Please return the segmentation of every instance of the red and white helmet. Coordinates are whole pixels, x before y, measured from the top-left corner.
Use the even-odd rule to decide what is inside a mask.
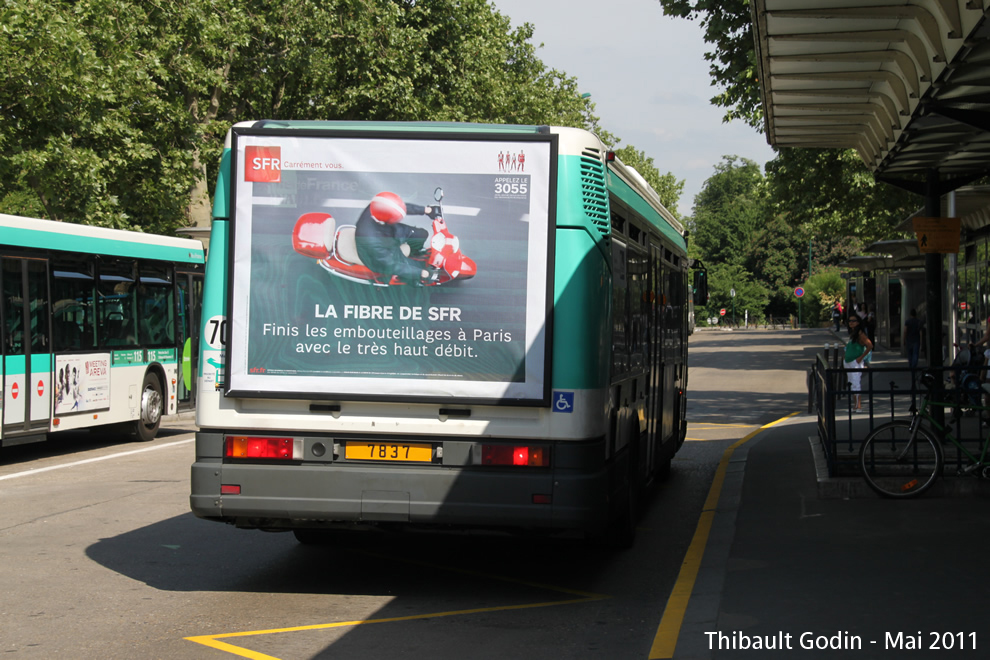
[[[406,215],[406,207],[402,199],[394,193],[390,192],[381,192],[372,199],[370,206],[370,210],[372,217],[381,222],[389,224],[400,222]]]

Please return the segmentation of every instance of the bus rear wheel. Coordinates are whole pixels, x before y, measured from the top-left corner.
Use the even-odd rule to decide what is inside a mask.
[[[154,374],[149,372],[145,376],[142,387],[140,402],[140,418],[134,422],[134,434],[140,441],[147,442],[155,438],[160,427],[164,402],[160,382]]]

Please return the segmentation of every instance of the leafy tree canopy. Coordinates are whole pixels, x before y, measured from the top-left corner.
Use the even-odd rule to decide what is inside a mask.
[[[694,215],[689,224],[689,229],[706,262],[742,264],[746,261],[754,232],[763,224],[765,204],[763,196],[764,179],[759,167],[754,161],[734,156],[726,156],[715,168],[715,172],[705,183],[701,191],[695,198]]]
[[[792,222],[805,225],[811,234],[829,242],[852,236],[866,243],[890,237],[894,227],[918,207],[918,197],[892,186],[875,182],[872,175],[853,150],[782,149],[774,160],[766,165],[771,192],[779,211],[793,218]]]
[[[735,311],[735,322],[740,325],[744,320],[748,310],[750,323],[761,322],[765,319],[765,311],[769,302],[769,292],[766,286],[754,280],[751,274],[739,264],[719,264],[709,267],[709,283],[710,297],[703,313],[709,316],[717,316],[721,308],[728,310],[723,322],[728,323],[732,321],[733,307]],[[701,314],[696,311],[696,318]],[[732,290],[736,295],[732,296]]]
[[[580,95],[576,79],[544,65],[536,54],[531,24],[515,28],[485,0],[299,0],[289,3],[257,0],[229,3],[201,0],[161,3],[132,0],[7,0],[0,5],[0,55],[5,63],[0,73],[0,210],[84,223],[168,233],[191,222],[208,222],[210,193],[226,131],[232,122],[253,119],[305,119],[422,120],[564,125],[590,128],[611,142],[616,140],[599,126],[592,102]],[[631,161],[673,206],[681,185],[670,174],[661,176],[646,155],[625,146]]]
[[[738,193],[746,188],[746,175],[734,172],[731,178],[740,185],[731,186],[721,180],[726,167],[735,167],[731,161],[723,165],[696,200],[695,217],[690,223],[696,242],[690,249],[710,266],[717,261],[740,265],[774,291],[770,311],[777,316],[793,306],[792,287],[808,277],[810,269],[829,268],[862,251],[863,245],[894,236],[895,227],[921,204],[918,198],[892,186],[878,183],[853,150],[779,149],[774,160],[767,164],[762,193],[765,206],[760,208],[752,195]],[[742,119],[755,128],[763,130],[763,118],[749,0],[658,0],[665,15],[699,21],[710,49],[706,54],[713,84],[722,91],[711,102],[727,110],[723,120]],[[740,259],[739,254],[748,250],[750,258]]]

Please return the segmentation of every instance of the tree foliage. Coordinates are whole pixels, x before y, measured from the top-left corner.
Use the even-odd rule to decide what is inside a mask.
[[[180,226],[208,221],[210,185],[215,179],[224,137],[232,122],[257,119],[419,120],[561,125],[590,128],[613,140],[599,125],[592,102],[580,95],[576,79],[544,65],[538,57],[531,24],[515,28],[485,0],[298,0],[288,3],[269,0],[156,2],[132,0],[5,0],[0,6],[0,54],[5,63],[0,78],[0,210],[107,226],[170,233]],[[680,191],[672,175],[660,176],[646,155],[638,153],[645,178],[661,183],[661,195]]]
[[[758,165],[751,160],[734,156],[724,156],[722,162],[715,166],[715,172],[705,183],[701,191],[695,198],[694,215],[688,227],[694,240],[707,262],[743,265],[747,259],[754,234],[763,223],[765,205],[762,194],[763,176]]]
[[[150,29],[144,11],[122,11],[117,1],[99,0],[83,3],[25,0],[6,2],[0,10],[0,20],[5,38],[0,41],[5,66],[0,71],[0,174],[2,198],[10,200],[10,207],[25,206],[25,191],[32,192],[44,214],[53,219],[92,219],[95,224],[132,228],[135,219],[146,220],[152,229],[163,229],[160,220],[184,209],[185,201],[173,193],[190,187],[189,153],[175,146],[190,138],[183,123],[173,123],[150,70],[156,58],[140,47]]]
[[[769,194],[794,227],[801,226],[816,236],[824,236],[830,241],[839,241],[844,237],[853,236],[867,243],[889,236],[894,226],[920,204],[919,198],[892,186],[875,182],[870,171],[852,150],[835,150],[787,148],[778,151],[777,156],[767,167]],[[705,56],[710,63],[711,81],[724,91],[712,99],[713,104],[726,108],[725,122],[739,117],[755,128],[763,130],[763,117],[752,27],[752,14],[749,0],[658,0],[665,15],[699,21],[704,29],[704,38],[711,48]]]
[[[782,149],[767,166],[768,180],[778,210],[793,219],[791,223],[804,225],[815,239],[834,246],[854,237],[865,244],[890,237],[896,225],[917,208],[919,201],[916,196],[889,185],[877,183],[865,165],[852,150]]]
[[[846,293],[846,284],[837,269],[828,268],[820,271],[809,277],[805,286],[806,293],[803,299],[805,321],[810,324],[817,324],[831,320],[831,311],[836,303],[844,300]]]
[[[739,264],[717,264],[709,267],[709,285],[710,297],[703,313],[708,316],[718,316],[719,310],[725,308],[727,312],[723,322],[727,323],[732,321],[734,310],[736,324],[742,324],[748,311],[749,323],[764,322],[769,301],[769,292],[766,286],[754,279],[751,273]],[[696,318],[701,314],[696,311]],[[731,295],[734,290],[735,296]]]
[[[766,178],[762,186],[763,208],[749,194],[737,194],[738,188],[725,185],[726,166],[734,166],[732,160],[716,167],[716,173],[696,200],[696,216],[691,224],[695,238],[691,251],[710,265],[719,262],[741,265],[772,292],[768,313],[777,316],[794,309],[793,287],[821,269],[828,270],[861,252],[866,244],[896,236],[895,227],[921,204],[919,198],[892,186],[876,183],[871,173],[853,150],[831,150],[788,148],[778,150],[775,158],[766,167]],[[711,81],[722,91],[711,102],[726,109],[724,121],[740,118],[755,128],[763,130],[763,118],[749,0],[657,0],[667,16],[700,21],[709,50],[704,57],[709,61]],[[743,183],[748,178],[743,173],[733,173],[731,177]],[[748,248],[750,258],[740,258],[740,253]]]

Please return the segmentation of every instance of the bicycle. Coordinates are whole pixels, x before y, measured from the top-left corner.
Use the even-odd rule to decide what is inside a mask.
[[[911,420],[895,420],[876,427],[863,441],[859,455],[859,462],[862,474],[868,485],[881,496],[893,498],[914,498],[931,488],[943,471],[944,459],[942,444],[947,441],[956,446],[969,462],[959,473],[990,479],[990,434],[983,440],[978,458],[969,452],[952,433],[948,427],[940,424],[929,411],[930,407],[961,409],[990,412],[990,408],[964,398],[974,394],[963,389],[953,390],[954,401],[941,401],[934,399],[936,392],[949,398],[948,391],[935,388],[938,379],[930,372],[925,372],[920,379],[927,392],[918,408],[913,410]],[[977,397],[983,393],[981,388],[975,392]]]

